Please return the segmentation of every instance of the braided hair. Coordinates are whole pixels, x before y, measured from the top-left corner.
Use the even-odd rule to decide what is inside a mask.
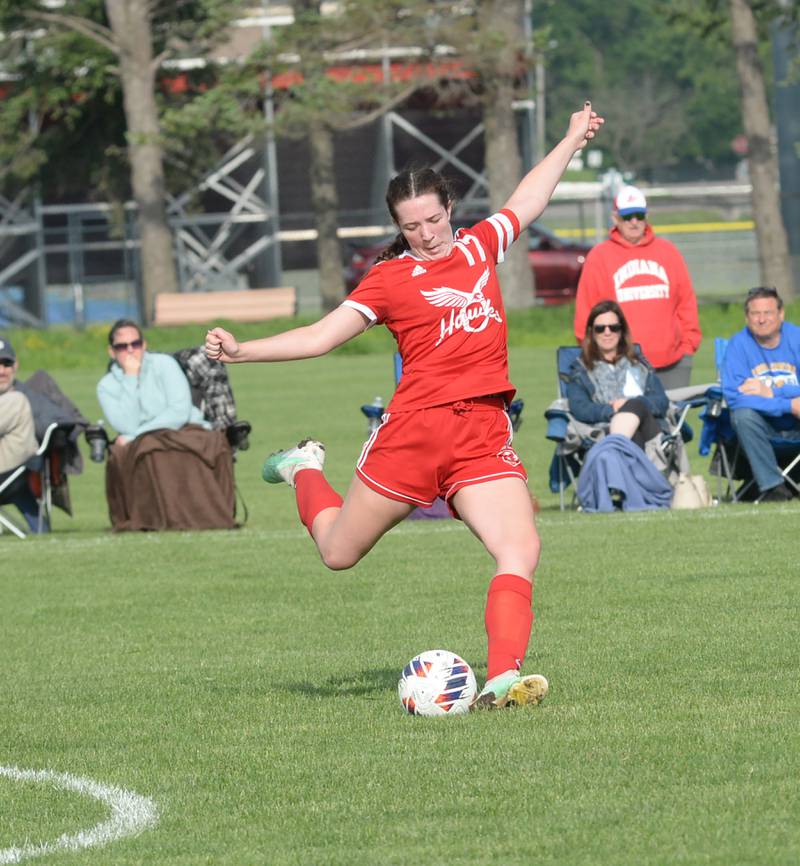
[[[437,196],[442,206],[446,209],[453,203],[453,192],[450,182],[443,175],[431,168],[407,169],[392,178],[387,188],[386,203],[392,219],[397,223],[396,205],[414,197],[432,193]],[[394,240],[378,255],[376,262],[385,261],[397,257],[407,250],[409,246],[403,233],[399,231]]]

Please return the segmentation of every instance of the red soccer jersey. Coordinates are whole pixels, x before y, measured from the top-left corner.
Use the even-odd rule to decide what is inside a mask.
[[[401,411],[423,408],[483,395],[502,394],[509,403],[515,390],[508,377],[507,328],[501,292],[495,268],[519,234],[519,223],[513,211],[504,209],[470,228],[457,230],[452,251],[446,258],[429,261],[418,258],[408,251],[396,258],[376,264],[343,303],[365,315],[371,324],[384,323],[395,338],[403,363],[403,375],[387,411]]]

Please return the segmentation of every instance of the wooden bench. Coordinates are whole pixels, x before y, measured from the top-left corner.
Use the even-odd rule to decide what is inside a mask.
[[[198,324],[223,319],[239,322],[261,321],[272,318],[294,316],[297,311],[297,293],[294,287],[208,292],[161,293],[156,295],[155,325]]]

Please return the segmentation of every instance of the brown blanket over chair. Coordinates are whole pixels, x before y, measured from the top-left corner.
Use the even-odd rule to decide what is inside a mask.
[[[188,425],[179,430],[162,429],[143,434],[124,446],[110,448],[106,472],[106,492],[113,531],[146,530],[235,528],[235,496],[232,453],[224,432],[206,430],[196,425]]]

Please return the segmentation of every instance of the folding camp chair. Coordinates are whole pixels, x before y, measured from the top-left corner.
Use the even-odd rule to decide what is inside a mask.
[[[201,347],[193,347],[173,354],[188,380],[194,405],[199,408],[212,430],[202,430],[190,424],[178,431],[156,430],[136,438],[137,454],[129,460],[111,455],[106,468],[106,492],[113,529],[188,529],[231,528],[237,515],[237,499],[242,509],[242,523],[247,521],[248,511],[234,476],[235,452],[249,448],[250,422],[238,420],[235,401],[225,365],[209,359]],[[219,506],[193,510],[185,505],[187,491],[179,479],[197,484],[205,477],[209,487],[208,503],[217,497]],[[91,425],[85,432],[94,462],[105,461],[109,438],[102,425]],[[149,437],[151,447],[140,440]]]
[[[608,433],[608,424],[587,425],[579,422],[570,414],[567,396],[570,369],[581,353],[579,345],[560,346],[556,352],[557,380],[557,399],[544,411],[547,424],[546,437],[556,443],[549,471],[549,484],[551,492],[559,494],[560,509],[565,510],[566,488],[573,486],[572,505],[576,502],[576,482],[587,453],[593,445]],[[659,440],[650,450],[649,457],[669,480],[687,472],[689,468],[684,445],[693,439],[693,431],[686,421],[689,410],[706,405],[707,384],[666,392],[671,404],[666,419],[666,428]],[[641,354],[640,348],[636,346],[637,353]]]
[[[760,501],[762,497],[755,483],[751,468],[733,427],[730,410],[724,398],[722,387],[722,369],[728,345],[727,338],[715,338],[714,345],[718,382],[706,390],[706,406],[699,416],[703,424],[700,441],[699,451],[702,456],[712,455],[710,472],[717,476],[717,488],[718,498],[736,502],[747,500]],[[800,496],[800,486],[792,474],[800,464],[800,442],[792,442],[779,438],[771,440],[784,482]],[[736,481],[741,482],[737,490]]]
[[[557,369],[557,398],[545,411],[545,418],[547,422],[546,437],[556,443],[555,451],[550,465],[549,484],[551,492],[559,494],[560,510],[565,510],[565,492],[567,487],[573,485],[573,505],[576,497],[576,482],[586,454],[593,444],[605,435],[608,425],[597,425],[591,428],[587,425],[578,426],[570,413],[566,394],[570,368],[574,362],[580,355],[581,350],[578,345],[558,347],[556,355]]]
[[[53,507],[57,507],[71,516],[72,512],[68,481],[68,475],[80,474],[83,468],[83,461],[78,445],[79,437],[89,423],[76,406],[63,392],[51,375],[42,370],[37,370],[24,381],[15,380],[15,389],[24,394],[30,404],[33,417],[35,433],[39,446],[38,452],[25,463],[24,467],[17,467],[11,476],[5,475],[0,485],[0,502],[18,498],[21,491],[30,504],[30,496],[36,503],[38,511],[35,531],[41,532],[44,526],[49,524]],[[5,528],[13,531],[6,522]]]
[[[38,505],[37,532],[41,532],[44,526],[50,523],[53,501],[53,487],[67,482],[61,471],[61,455],[65,446],[66,438],[75,425],[54,423],[47,427],[35,455],[8,474],[0,484],[0,504],[12,504],[13,493],[20,489],[21,485],[26,485],[33,495]],[[27,531],[4,510],[0,507],[0,533],[7,530],[22,539],[29,535]]]

